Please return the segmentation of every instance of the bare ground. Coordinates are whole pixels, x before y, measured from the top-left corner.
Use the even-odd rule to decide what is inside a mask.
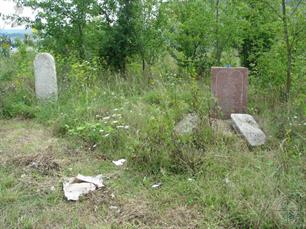
[[[139,228],[199,228],[202,216],[196,208],[177,203],[171,204],[156,202],[156,198],[152,198],[155,194],[150,188],[143,185],[141,177],[125,168],[119,169],[97,152],[93,152],[86,150],[80,146],[71,143],[66,140],[52,136],[52,132],[44,127],[31,121],[17,120],[0,120],[0,174],[0,216],[0,227],[7,228]],[[78,202],[69,202],[64,199],[61,182],[64,176],[75,176],[79,173],[89,175],[102,174],[108,177],[105,188],[84,197]]]

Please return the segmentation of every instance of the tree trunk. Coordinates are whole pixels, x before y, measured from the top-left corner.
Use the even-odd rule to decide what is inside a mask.
[[[288,25],[288,21],[286,7],[286,1],[284,0],[282,0],[282,17],[284,33],[284,38],[286,46],[287,52],[287,70],[286,89],[286,100],[288,101],[289,99],[291,87],[291,81],[292,63],[292,50],[290,45],[289,36]]]
[[[84,60],[85,58],[84,42],[83,26],[83,24],[82,26],[80,22],[78,25],[79,39],[79,48],[78,46],[79,51],[79,55],[80,59]]]
[[[145,73],[146,67],[145,60],[143,56],[142,59],[142,67],[143,73]]]
[[[215,54],[216,64],[219,65],[220,65],[221,61],[222,50],[220,46],[219,31],[219,14],[220,0],[216,0],[216,32],[215,30],[216,36],[216,41]]]

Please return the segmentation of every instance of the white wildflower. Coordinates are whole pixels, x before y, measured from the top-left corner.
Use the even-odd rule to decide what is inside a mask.
[[[107,116],[102,119],[104,120],[108,120],[112,117],[109,116]]]

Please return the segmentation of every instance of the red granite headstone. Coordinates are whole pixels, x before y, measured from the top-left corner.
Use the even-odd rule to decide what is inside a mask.
[[[212,67],[211,71],[212,75],[212,92],[214,96],[217,100],[219,106],[220,106],[224,116],[224,118],[229,118],[232,113],[247,113],[247,100],[248,78],[248,69],[241,67],[232,68],[222,67]]]

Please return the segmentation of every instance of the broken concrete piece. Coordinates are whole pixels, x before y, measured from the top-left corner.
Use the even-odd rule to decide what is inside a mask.
[[[112,162],[117,166],[123,166],[123,165],[126,161],[126,159],[119,159],[121,160],[113,161]]]
[[[82,182],[86,182],[91,183],[95,185],[99,188],[103,187],[104,186],[103,184],[103,180],[102,175],[98,175],[94,177],[92,176],[84,176],[79,174],[76,178],[78,180]]]
[[[189,113],[191,114],[187,114],[175,127],[174,132],[178,135],[183,135],[190,134],[198,127],[200,119],[199,119],[198,115],[194,113]]]
[[[72,200],[77,201],[81,195],[84,195],[88,193],[104,186],[103,183],[102,175],[94,176],[84,176],[79,174],[77,177],[73,177],[65,178],[64,182],[63,183],[63,188],[65,196],[68,200]]]
[[[233,126],[247,141],[251,146],[259,146],[264,144],[266,140],[266,138],[265,134],[259,127],[257,123],[254,118],[250,115],[246,114],[231,114],[231,118],[233,122]]]

